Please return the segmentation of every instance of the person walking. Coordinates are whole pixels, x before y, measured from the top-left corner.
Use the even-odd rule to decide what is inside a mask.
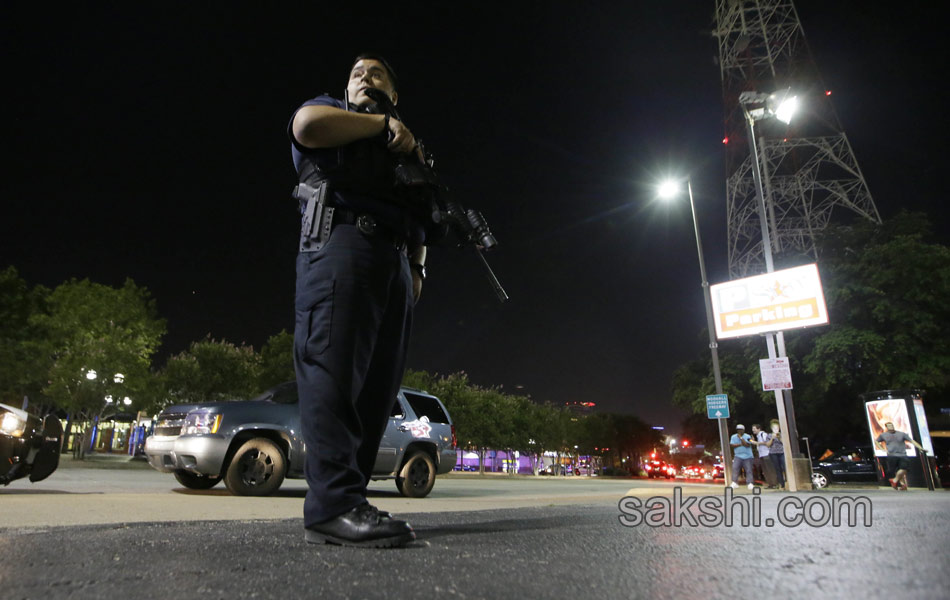
[[[888,469],[893,475],[888,481],[895,490],[907,490],[907,470],[910,464],[910,460],[907,455],[906,441],[911,443],[923,452],[924,448],[905,432],[897,431],[892,421],[885,423],[886,430],[877,437],[875,441],[885,443],[887,451],[886,462]]]

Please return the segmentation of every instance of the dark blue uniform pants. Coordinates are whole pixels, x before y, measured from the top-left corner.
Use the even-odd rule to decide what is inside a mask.
[[[403,376],[412,314],[412,279],[406,255],[384,239],[365,236],[353,225],[336,225],[327,244],[319,251],[297,255],[296,314],[294,353],[303,436],[306,446],[305,473],[309,487],[304,506],[305,527],[329,520],[366,501],[366,488],[378,452],[378,448]]]

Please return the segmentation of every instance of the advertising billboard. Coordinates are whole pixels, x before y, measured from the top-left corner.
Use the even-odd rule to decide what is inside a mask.
[[[874,449],[875,456],[883,457],[887,456],[886,446],[884,442],[876,442],[877,437],[886,430],[885,423],[892,422],[896,430],[904,432],[913,437],[910,420],[905,400],[900,398],[887,399],[870,401],[865,403],[871,441]],[[908,456],[916,456],[916,448],[912,445],[905,442]]]
[[[920,398],[914,398],[914,408],[921,439],[921,444],[926,452],[930,456],[934,456],[934,451],[931,437],[922,399]]]
[[[828,324],[828,316],[817,265],[811,264],[710,286],[717,338],[722,339],[754,335],[788,329]]]

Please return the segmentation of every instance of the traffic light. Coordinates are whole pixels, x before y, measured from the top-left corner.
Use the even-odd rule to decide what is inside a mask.
[[[689,444],[688,440],[683,440],[682,445],[684,447],[688,447],[689,445]]]

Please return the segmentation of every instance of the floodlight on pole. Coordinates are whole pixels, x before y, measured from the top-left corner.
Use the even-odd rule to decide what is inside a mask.
[[[784,123],[789,124],[792,118],[799,108],[799,101],[797,96],[786,96],[773,110],[775,118]]]
[[[716,393],[721,395],[723,391],[721,374],[718,356],[718,344],[715,337],[715,328],[710,291],[708,282],[696,209],[691,184],[691,179],[687,177],[686,181],[694,228],[701,278],[707,321],[707,326]],[[724,458],[723,465],[726,482],[730,480],[732,470],[731,463],[731,448],[728,444],[729,436],[728,426],[724,418],[717,419],[722,451]],[[660,197],[671,198],[680,193],[680,182],[674,179],[669,179],[662,182],[657,189]]]
[[[801,105],[797,95],[793,94],[789,87],[771,94],[750,91],[742,92],[739,97],[739,102],[747,116],[756,121],[771,117],[774,117],[785,124],[789,124],[792,118]]]

